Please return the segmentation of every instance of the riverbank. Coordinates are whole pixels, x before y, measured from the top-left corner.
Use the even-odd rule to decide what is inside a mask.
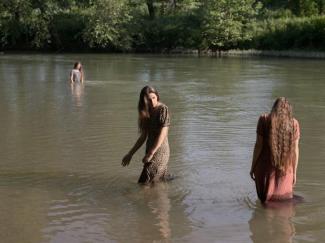
[[[59,52],[49,52],[27,51],[14,51],[0,52],[0,55],[13,54],[17,55],[18,54],[72,54],[119,54],[123,55],[124,54],[149,55],[157,55],[188,56],[200,56],[223,57],[259,57],[257,56],[266,57],[301,58],[314,59],[325,59],[325,52],[317,51],[305,51],[289,50],[285,51],[273,50],[257,50],[253,49],[247,50],[234,50],[215,52],[210,50],[206,51],[202,51],[186,49],[175,49],[175,50],[155,52]]]
[[[177,49],[167,52],[161,52],[162,54],[183,55],[189,55],[206,56],[225,57],[229,56],[252,57],[260,56],[269,57],[301,58],[320,59],[325,59],[325,52],[319,51],[307,51],[289,50],[285,51],[275,50],[258,50],[254,49],[246,50],[235,49],[226,51],[215,51],[207,50],[209,51],[187,50],[182,50]]]
[[[225,52],[221,52],[221,56],[242,56],[247,57],[252,56],[256,56],[277,57],[281,57],[300,58],[323,59],[325,59],[325,52],[315,51],[299,51],[289,50],[285,51],[269,50],[255,50],[251,49],[253,50],[230,50]]]

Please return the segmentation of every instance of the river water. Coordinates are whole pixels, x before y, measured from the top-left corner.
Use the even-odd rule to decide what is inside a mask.
[[[177,57],[142,55],[73,54],[65,55],[15,55],[0,56],[0,229],[1,242],[70,242],[292,242],[325,242],[325,148],[325,72],[323,60],[260,58],[217,58]],[[300,157],[295,193],[305,198],[304,203],[276,208],[263,208],[257,199],[254,185],[249,176],[257,120],[259,115],[269,111],[274,100],[278,96],[287,96],[294,107],[295,116],[300,122],[301,128]],[[156,87],[160,92],[161,99],[170,109],[172,120],[169,135],[171,154],[169,169],[177,178],[169,183],[161,183],[151,187],[140,187],[136,182],[142,168],[143,147],[134,157],[129,167],[121,167],[121,159],[134,143],[137,137],[137,102],[140,89],[148,84]],[[77,59],[84,64],[86,79],[84,85],[70,86],[68,80],[69,72]]]

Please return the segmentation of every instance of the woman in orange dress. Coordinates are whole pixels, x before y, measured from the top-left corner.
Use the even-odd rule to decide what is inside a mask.
[[[260,116],[257,127],[257,135],[250,174],[252,179],[255,181],[257,194],[262,203],[277,200],[288,200],[293,198],[293,188],[296,183],[296,177],[299,154],[299,147],[300,130],[298,121],[293,116],[292,111],[292,107],[286,98],[282,97],[275,100],[271,113]]]

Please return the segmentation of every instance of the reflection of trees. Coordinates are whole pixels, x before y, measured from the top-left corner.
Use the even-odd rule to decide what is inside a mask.
[[[291,200],[286,202],[271,202],[265,208],[257,207],[253,213],[251,220],[249,221],[249,225],[251,233],[251,238],[253,242],[292,242],[293,238],[295,234],[295,227],[291,220],[291,219],[295,214],[295,205]]]
[[[52,70],[59,65],[52,62],[54,58],[35,55],[31,56],[17,55],[9,55],[6,60],[0,60],[0,98],[0,112],[2,120],[0,131],[3,139],[0,143],[3,152],[0,155],[0,164],[12,168],[16,166],[23,168],[26,164],[30,169],[31,165],[20,161],[29,161],[32,163],[37,163],[45,158],[50,158],[56,161],[57,154],[53,150],[47,149],[54,146],[54,136],[50,139],[44,142],[43,138],[48,135],[57,127],[61,127],[61,124],[57,125],[56,121],[61,118],[57,114],[54,104],[59,103],[56,107],[61,107],[61,95],[66,87],[57,85],[53,81]],[[63,142],[60,139],[59,143]]]

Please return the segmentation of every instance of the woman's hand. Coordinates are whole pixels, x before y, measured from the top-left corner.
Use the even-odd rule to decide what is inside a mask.
[[[124,167],[129,165],[130,162],[132,158],[132,154],[129,153],[125,155],[122,160],[122,166],[124,166]]]
[[[255,181],[255,176],[253,170],[251,170],[250,173],[251,179]]]
[[[153,158],[153,154],[151,153],[147,153],[143,159],[142,161],[145,165],[145,163],[149,163],[152,159]]]
[[[293,186],[297,185],[296,184],[296,174],[294,174],[293,177]]]

